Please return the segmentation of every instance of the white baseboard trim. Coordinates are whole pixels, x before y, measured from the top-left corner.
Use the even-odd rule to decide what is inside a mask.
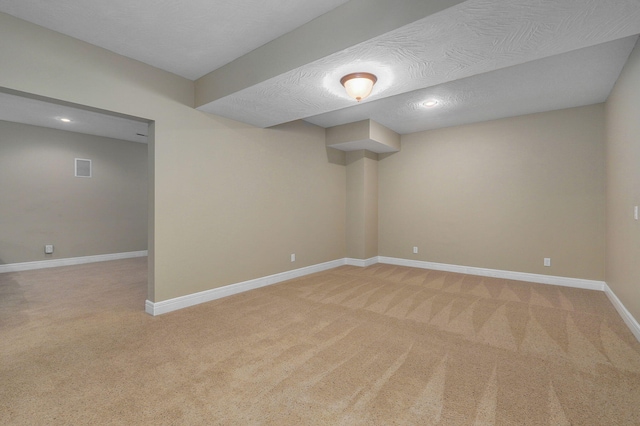
[[[346,265],[362,267],[367,267],[375,264],[378,263],[378,257],[371,257],[373,258],[365,259],[345,258],[345,263]]]
[[[445,264],[430,262],[378,256],[378,259],[380,263],[436,270],[482,276],[515,280],[554,285],[579,288],[584,289],[604,291],[606,284],[604,281],[600,281],[536,274],[474,267]]]
[[[63,266],[77,265],[81,264],[105,261],[148,256],[148,250],[139,251],[118,253],[68,258],[54,259],[38,261],[0,265],[0,273],[15,272]]]
[[[338,267],[346,264],[345,258],[327,262],[272,275],[229,285],[179,297],[158,302],[145,301],[145,312],[154,316],[196,305],[239,293],[278,283],[292,279]]]
[[[266,286],[345,265],[365,267],[380,263],[436,270],[482,276],[570,287],[592,290],[604,291],[622,318],[636,338],[640,341],[640,325],[604,281],[591,280],[491,269],[438,263],[379,256],[364,260],[362,259],[345,258],[238,283],[158,302],[145,301],[145,311],[149,314],[155,316],[258,288]]]
[[[638,322],[626,308],[611,289],[608,285],[605,284],[604,292],[607,296],[617,311],[638,341],[640,341],[640,325]]]
[[[454,265],[387,257],[379,256],[378,258],[379,262],[388,264],[461,273],[473,275],[501,278],[545,284],[562,286],[593,290],[603,291],[607,296],[623,320],[637,340],[640,341],[640,325],[638,322],[626,308],[606,283],[607,282],[591,280],[527,273],[472,267]]]

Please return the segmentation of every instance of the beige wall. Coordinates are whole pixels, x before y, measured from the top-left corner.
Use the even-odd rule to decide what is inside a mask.
[[[379,243],[378,236],[378,227],[379,229],[378,216],[378,154],[367,152],[364,159],[365,198],[364,196],[365,214],[365,249],[364,258],[369,259],[378,255],[378,247]]]
[[[194,109],[194,82],[185,79],[0,13],[0,56],[2,60],[0,86],[144,118],[155,121],[155,140],[149,148],[154,173],[150,196],[154,233],[149,248],[152,259],[153,292],[148,293],[153,302],[345,257],[345,166],[329,162],[324,140],[324,129],[299,122],[272,129],[261,129],[202,113]],[[290,253],[297,253],[297,262],[290,263]]]
[[[607,198],[606,202],[607,224],[607,234],[606,281],[616,295],[635,318],[640,321],[640,221],[634,220],[633,207],[640,205],[640,44],[637,44],[622,72],[606,104],[607,147],[606,151],[607,171]]]
[[[604,245],[605,231],[604,202],[604,106],[600,104],[406,135],[402,137],[402,151],[380,157],[379,166],[380,189],[379,202],[379,255],[459,265],[598,280],[604,279]],[[543,257],[552,258],[552,267],[543,267]],[[412,246],[419,246],[419,255],[412,254]]]
[[[119,140],[9,122],[0,121],[0,185],[2,196],[0,207],[0,263],[13,263],[134,251],[147,250],[147,145]],[[74,158],[92,159],[92,176],[88,178],[74,178]],[[55,244],[55,253],[44,255],[44,244]]]
[[[350,258],[361,259],[365,259],[365,228],[364,223],[365,207],[364,190],[365,192],[364,169],[364,151],[346,152],[346,256]]]
[[[299,121],[271,129],[260,129],[194,110],[194,82],[0,13],[0,86],[154,120],[150,133],[156,135],[149,147],[149,202],[150,300],[159,301],[347,256],[347,200],[347,167],[329,157],[331,151],[325,148],[325,130]],[[379,173],[377,209],[373,195],[362,201],[362,211],[378,214],[378,245],[365,235],[376,233],[365,227],[361,258],[379,255],[471,266],[600,280],[604,278],[604,163],[604,105],[594,105],[402,136],[402,152],[381,156],[375,170]],[[627,70],[608,104],[609,166],[621,164],[620,180],[625,180],[637,153],[624,142],[637,114],[637,78]],[[637,289],[632,280],[639,274],[627,264],[608,274],[616,292],[638,318]],[[614,227],[608,241],[630,259],[629,248],[634,245]],[[552,257],[552,268],[542,267],[542,257]],[[633,61],[626,68],[637,69],[637,51]],[[614,184],[629,198],[627,186]],[[418,256],[411,253],[413,245],[421,248]],[[296,253],[297,261],[290,263],[289,254]]]
[[[347,195],[346,236],[347,257],[357,259],[368,259],[378,255],[378,183],[377,154],[363,150],[348,152],[346,156],[346,169],[347,177],[346,181]]]

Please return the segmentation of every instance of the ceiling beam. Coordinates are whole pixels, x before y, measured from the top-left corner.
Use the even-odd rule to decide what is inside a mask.
[[[214,71],[198,79],[195,84],[196,107],[200,107],[231,94],[347,48],[439,12],[462,2],[462,0],[353,0],[268,43]]]

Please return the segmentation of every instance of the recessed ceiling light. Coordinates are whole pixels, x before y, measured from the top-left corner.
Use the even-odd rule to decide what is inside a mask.
[[[71,120],[67,118],[59,118],[60,121],[67,123],[71,122]]]
[[[422,105],[425,107],[430,108],[434,107],[439,104],[438,100],[434,99],[430,99],[422,103]]]

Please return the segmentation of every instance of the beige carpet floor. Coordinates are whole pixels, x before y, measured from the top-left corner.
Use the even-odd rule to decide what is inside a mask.
[[[450,425],[640,425],[640,346],[613,308],[604,293],[379,264],[366,268],[346,266],[156,317],[143,313],[146,288],[146,259],[133,259],[0,275],[0,424],[48,425],[111,424],[332,425],[391,424]]]

